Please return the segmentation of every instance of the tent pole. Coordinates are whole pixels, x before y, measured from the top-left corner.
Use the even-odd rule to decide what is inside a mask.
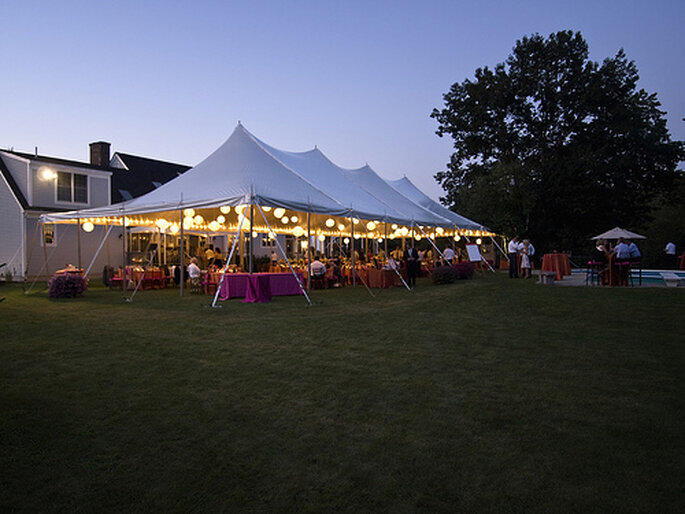
[[[184,226],[183,211],[181,208],[179,211],[180,226],[179,255],[179,261],[180,271],[179,278],[180,295],[182,298],[184,291],[185,274],[184,265]]]
[[[45,263],[45,267],[46,273],[49,277],[48,257],[47,250],[47,246],[45,240],[45,231],[44,222],[41,221],[41,229],[43,241],[42,242]],[[53,233],[53,238],[54,236],[54,231]],[[28,269],[28,264],[27,267]]]
[[[307,215],[307,243],[308,241],[307,248],[307,292],[311,293],[311,266],[312,258],[311,260],[312,255],[311,250],[311,226],[310,213],[308,210]]]
[[[249,274],[253,274],[253,231],[254,205],[252,201],[250,203],[250,221],[249,244]]]
[[[271,234],[273,234],[277,245],[288,265],[291,271],[299,286],[306,298],[310,306],[313,304],[299,277],[293,268],[288,257],[286,253],[278,241],[275,233],[271,227],[264,213],[258,204],[257,207],[261,214]]]
[[[223,281],[228,270],[237,244],[239,239],[238,235],[242,229],[242,224],[245,218],[243,216],[240,220],[235,237],[233,238],[233,242],[225,263],[220,280],[217,286],[213,301],[211,305],[212,307],[216,307],[216,303],[220,292]]]
[[[90,263],[83,276],[87,277],[91,269],[103,246],[108,239],[109,236],[113,227],[113,224],[110,224],[103,238],[92,259]]]
[[[389,258],[388,253],[388,243],[387,241],[388,237],[388,233],[387,220],[384,224],[384,251],[386,260],[390,259]]]
[[[352,283],[353,287],[356,287],[356,274],[355,251],[354,227],[354,218],[351,217],[351,250],[350,255],[351,253],[352,273]]]
[[[443,253],[441,251],[431,238],[426,233],[420,226],[418,226],[419,230],[423,233],[426,238],[441,257],[446,260]]]
[[[77,219],[77,250],[78,254],[77,259],[77,266],[79,270],[79,274],[81,271],[81,221],[80,217],[78,218]]]
[[[126,296],[127,285],[126,268],[126,250],[127,246],[126,241],[126,217],[124,213],[122,213],[122,293],[125,298]]]

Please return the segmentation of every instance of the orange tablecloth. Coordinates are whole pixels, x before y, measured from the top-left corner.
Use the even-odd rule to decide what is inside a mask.
[[[541,271],[551,271],[556,273],[555,280],[562,280],[564,276],[571,275],[571,269],[569,256],[564,253],[552,253],[548,254],[544,254],[543,257]]]
[[[684,270],[685,270],[685,253],[683,253],[680,258],[679,269]]]

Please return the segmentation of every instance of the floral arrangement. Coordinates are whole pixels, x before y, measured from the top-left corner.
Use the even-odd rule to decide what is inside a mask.
[[[54,275],[49,282],[49,291],[48,293],[50,298],[71,298],[79,296],[85,292],[87,288],[87,280],[79,274],[66,273]]]

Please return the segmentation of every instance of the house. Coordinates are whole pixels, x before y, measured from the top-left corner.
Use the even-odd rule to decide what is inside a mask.
[[[90,144],[90,163],[82,162],[39,155],[37,150],[34,154],[0,149],[0,214],[3,222],[0,226],[0,263],[7,263],[2,272],[11,274],[15,280],[22,277],[48,276],[68,264],[87,268],[108,227],[95,226],[85,238],[76,225],[45,224],[42,229],[39,220],[40,215],[48,212],[76,210],[104,206],[135,197],[150,191],[187,170],[190,167],[117,152],[110,158],[110,143],[99,141]],[[99,272],[105,265],[120,266],[122,259],[121,247],[115,243],[121,240],[121,229],[115,226],[93,265],[93,269]]]

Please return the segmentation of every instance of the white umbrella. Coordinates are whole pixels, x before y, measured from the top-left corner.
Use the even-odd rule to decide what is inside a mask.
[[[646,239],[646,237],[627,230],[619,227],[615,227],[615,228],[591,238],[593,240],[603,239],[614,240],[621,238],[626,239]]]

